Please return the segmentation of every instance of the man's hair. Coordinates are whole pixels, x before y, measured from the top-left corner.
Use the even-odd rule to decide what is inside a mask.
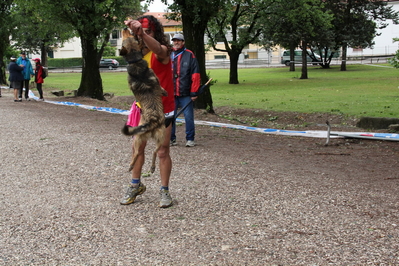
[[[164,30],[162,25],[159,21],[158,19],[151,15],[145,15],[138,18],[136,19],[141,22],[143,19],[147,19],[151,30],[154,31],[154,39],[158,41],[161,45],[165,45],[168,49],[168,53],[169,55],[172,51],[172,47],[169,41],[164,34]],[[144,46],[144,45],[140,39],[139,41],[138,36],[135,36],[136,40],[138,40],[140,44]]]

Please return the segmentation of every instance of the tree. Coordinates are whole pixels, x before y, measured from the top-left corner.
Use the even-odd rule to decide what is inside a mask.
[[[212,17],[208,24],[207,31],[207,35],[209,39],[209,45],[213,47],[214,50],[228,53],[230,61],[230,71],[229,84],[238,84],[238,61],[243,49],[250,44],[256,44],[260,43],[260,39],[265,23],[264,19],[267,15],[268,6],[274,1],[256,0],[230,0],[224,2],[224,4],[216,16]],[[223,42],[225,48],[217,48],[217,42]]]
[[[99,64],[104,48],[109,40],[111,31],[115,28],[121,28],[124,20],[128,17],[136,17],[141,10],[139,0],[70,0],[66,1],[38,0],[37,4],[41,5],[37,8],[52,17],[58,17],[58,21],[53,21],[53,23],[60,24],[65,23],[71,25],[81,39],[82,51],[82,76],[80,85],[78,89],[78,96],[84,96],[104,100],[102,81],[99,68]],[[100,39],[102,44],[99,48],[97,44]]]
[[[30,52],[40,53],[41,57],[41,63],[43,66],[47,66],[47,53],[51,51],[53,47],[56,47],[60,45],[64,42],[75,36],[73,29],[69,24],[55,22],[59,19],[57,17],[51,16],[51,13],[45,13],[32,2],[27,2],[23,0],[15,0],[14,2],[16,5],[13,14],[13,19],[16,26],[12,38],[16,44],[14,46],[19,48],[20,50],[24,50]]]
[[[393,67],[398,68],[399,68],[399,50],[397,50],[393,58],[389,59],[389,62]],[[393,38],[393,42],[399,42],[399,38]]]
[[[273,14],[270,18],[271,24],[268,29],[272,36],[272,40],[277,44],[290,48],[291,60],[290,71],[295,71],[294,60],[294,51],[295,47],[300,46],[302,50],[302,70],[301,79],[307,79],[307,60],[306,58],[307,50],[312,42],[318,40],[331,26],[332,15],[324,10],[323,11],[324,1],[316,0],[299,0],[295,1],[287,0],[276,0],[276,3]]]
[[[197,58],[200,67],[201,81],[203,84],[208,80],[208,76],[206,72],[205,61],[205,48],[204,37],[206,28],[209,20],[218,13],[221,0],[175,0],[173,4],[169,8],[173,13],[168,17],[175,20],[181,20],[183,25],[183,34],[184,32],[186,46],[193,51]],[[214,112],[210,88],[208,87],[198,98],[195,102],[195,107],[201,109],[205,109],[212,113]],[[162,2],[167,3],[167,0]]]
[[[0,3],[0,84],[8,84],[6,76],[6,65],[4,61],[4,59],[7,54],[6,52],[10,45],[10,37],[12,28],[11,21],[11,15],[10,17],[11,12],[12,0],[2,0]]]
[[[109,41],[105,47],[104,46],[103,56],[115,56],[117,48],[114,45],[113,47]],[[98,45],[101,47],[102,44]]]
[[[290,51],[290,71],[295,71],[295,67],[294,60],[295,53],[294,52],[296,47],[298,47],[301,40],[299,35],[295,31],[292,27],[292,22],[290,18],[290,14],[293,13],[292,10],[297,7],[294,1],[284,0],[276,0],[273,4],[271,13],[269,16],[269,22],[266,26],[265,31],[267,35],[269,35],[274,45],[279,45],[289,49]]]
[[[373,38],[378,34],[376,30],[385,28],[388,24],[385,20],[391,20],[397,25],[399,17],[398,12],[394,11],[392,6],[388,6],[387,1],[379,0],[369,1],[371,0],[348,0],[344,1],[340,0],[331,0],[326,2],[326,9],[331,11],[334,15],[333,26],[334,42],[332,46],[331,45],[333,51],[342,46],[342,54],[341,71],[346,71],[347,47],[354,47],[365,48],[374,46]]]

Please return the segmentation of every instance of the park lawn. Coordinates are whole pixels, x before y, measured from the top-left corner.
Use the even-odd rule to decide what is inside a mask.
[[[292,111],[306,113],[320,112],[325,113],[338,113],[353,116],[399,117],[399,70],[393,68],[386,65],[377,66],[367,65],[347,65],[347,71],[340,71],[340,66],[333,66],[329,69],[323,69],[319,67],[308,67],[308,79],[300,80],[301,69],[298,65],[295,72],[290,72],[287,67],[275,68],[251,68],[239,69],[239,84],[228,84],[229,69],[212,69],[208,71],[215,82],[211,89],[212,98],[214,107],[225,106],[280,111]],[[131,95],[127,82],[127,72],[101,72],[103,83],[104,93],[113,93],[119,96]],[[79,88],[81,73],[52,73],[45,81],[44,89],[49,90],[59,89],[69,91]]]
[[[300,80],[300,67],[294,72],[289,72],[287,68],[261,69],[243,69],[239,70],[240,85],[228,85],[228,75],[224,76],[223,70],[214,70],[210,71],[212,77],[215,77],[218,81],[212,89],[212,95],[215,106],[234,106],[238,108],[250,108],[280,111],[294,111],[308,113],[318,112],[329,113],[340,113],[357,116],[370,116],[399,117],[399,108],[398,70],[391,68],[376,67],[366,65],[348,66],[348,71],[344,72],[340,71],[338,65],[330,69],[310,68],[308,73],[309,79],[305,80]]]

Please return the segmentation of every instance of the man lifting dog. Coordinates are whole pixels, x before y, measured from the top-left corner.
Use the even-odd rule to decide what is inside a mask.
[[[162,24],[154,17],[150,15],[146,15],[138,18],[137,20],[129,20],[125,21],[125,25],[130,28],[134,35],[142,46],[143,59],[147,61],[149,66],[154,72],[158,78],[162,87],[167,91],[168,96],[163,96],[162,100],[165,116],[165,131],[163,143],[157,153],[159,160],[161,183],[160,195],[161,199],[158,207],[165,208],[172,206],[173,202],[169,192],[169,183],[172,167],[172,161],[170,155],[170,141],[172,125],[174,118],[174,97],[173,78],[171,62],[171,56],[172,48],[169,42],[165,37]],[[144,163],[144,153],[146,145],[146,140],[141,145],[138,152],[138,156],[132,170],[132,180],[127,189],[125,194],[120,203],[126,205],[133,203],[138,195],[144,194],[146,188],[141,181],[142,168]]]

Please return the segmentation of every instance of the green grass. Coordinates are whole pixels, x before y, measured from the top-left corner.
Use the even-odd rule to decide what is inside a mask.
[[[353,116],[399,117],[399,71],[387,65],[376,66],[364,65],[348,65],[345,72],[340,71],[338,66],[334,66],[330,69],[322,69],[318,67],[308,67],[308,80],[300,80],[301,68],[297,67],[295,72],[290,72],[286,67],[278,68],[239,69],[239,78],[240,84],[236,85],[228,84],[229,69],[216,69],[208,70],[211,76],[217,83],[211,87],[211,91],[214,107],[223,106],[230,106],[238,108],[246,108],[279,111],[291,111],[307,113],[319,112],[324,113],[338,113]],[[102,72],[104,91],[120,96],[131,95],[127,85],[127,77],[125,72]],[[81,75],[76,73],[52,73],[45,81],[45,88],[51,90],[56,88],[67,91],[78,88]]]

